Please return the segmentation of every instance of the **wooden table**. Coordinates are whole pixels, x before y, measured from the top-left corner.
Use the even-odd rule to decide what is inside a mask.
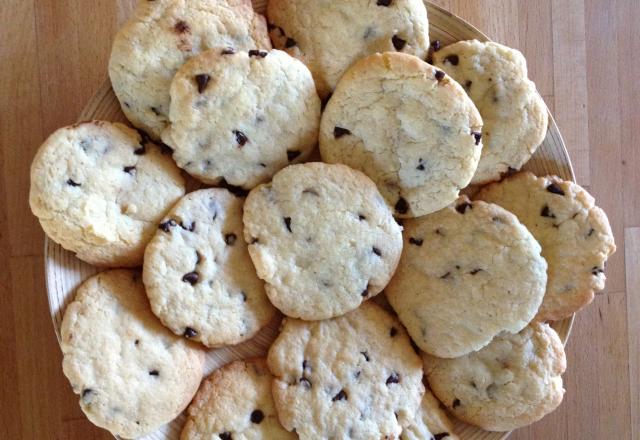
[[[640,439],[640,195],[640,0],[437,0],[440,5],[472,22],[495,40],[522,50],[528,59],[530,74],[556,117],[567,144],[579,183],[588,188],[609,215],[619,250],[608,264],[606,293],[577,318],[568,348],[569,367],[565,376],[566,398],[560,409],[537,424],[520,431],[512,439]],[[2,73],[0,84],[0,169],[0,288],[3,296],[0,304],[0,439],[110,439],[105,432],[93,427],[81,413],[77,401],[61,371],[61,357],[49,316],[43,278],[43,233],[28,208],[29,166],[37,147],[54,129],[73,122],[85,103],[104,79],[113,33],[132,11],[134,0],[6,0],[0,10],[0,56]]]

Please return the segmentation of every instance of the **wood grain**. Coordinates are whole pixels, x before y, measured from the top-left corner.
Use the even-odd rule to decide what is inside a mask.
[[[587,185],[611,216],[619,249],[608,268],[610,298],[599,296],[594,306],[578,316],[568,349],[569,368],[565,376],[568,397],[558,411],[532,427],[513,434],[515,439],[640,439],[639,299],[640,209],[640,136],[638,111],[640,66],[640,9],[636,0],[439,0],[434,2],[472,22],[495,40],[518,47],[527,54],[532,80],[537,81],[564,134],[579,183]],[[42,267],[43,237],[37,222],[30,214],[27,203],[29,165],[36,148],[51,130],[74,121],[85,103],[104,79],[110,43],[119,23],[126,19],[135,1],[131,0],[6,0],[0,10],[0,52],[3,61],[0,88],[0,266],[0,286],[4,294],[0,307],[0,408],[0,439],[107,439],[112,437],[88,424],[78,408],[77,400],[60,371],[61,359],[48,316]]]

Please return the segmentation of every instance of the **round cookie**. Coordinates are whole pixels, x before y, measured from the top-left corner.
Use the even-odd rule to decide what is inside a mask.
[[[517,334],[503,333],[481,350],[456,359],[442,359],[424,355],[425,372],[433,392],[458,419],[490,431],[509,431],[531,424],[557,408],[563,399],[564,392],[561,376],[566,368],[566,359],[563,346],[556,332],[546,324],[534,322]]]
[[[189,194],[179,201],[161,222],[160,226],[145,252],[143,279],[153,312],[163,323],[175,333],[200,342],[209,347],[237,344],[252,337],[271,320],[275,312],[264,291],[264,284],[256,275],[243,238],[242,214],[244,198],[236,197],[225,189],[203,189]]]
[[[249,189],[268,180],[278,171],[290,163],[306,160],[316,146],[320,119],[320,104],[310,72],[304,64],[281,51],[263,51],[235,52],[228,49],[218,49],[205,52],[187,62],[178,72],[171,85],[170,127],[163,133],[163,140],[175,149],[173,156],[179,166],[203,182],[217,184],[222,180],[232,185]]]
[[[542,247],[542,254],[548,263],[548,279],[545,297],[536,318],[540,320],[557,320],[568,317],[590,303],[594,297],[594,292],[604,289],[606,277],[604,272],[606,261],[616,250],[613,235],[605,212],[595,205],[595,199],[579,185],[554,176],[538,177],[528,172],[523,172],[486,187],[477,195],[479,199],[498,204],[516,215],[521,222],[528,228]]]
[[[166,212],[185,192],[185,182],[173,161],[135,131],[122,124],[99,121],[91,121],[59,129],[48,138],[40,148],[32,163],[31,170],[30,206],[47,235],[82,260],[98,266],[132,267],[142,264],[145,246],[153,236],[158,222]]]
[[[413,350],[406,332],[397,320],[373,302],[367,302],[357,309],[343,316],[329,320],[308,322],[288,318],[284,321],[280,335],[269,350],[268,365],[274,375],[273,394],[280,421],[287,430],[297,432],[300,439],[338,438],[369,439],[398,438],[402,428],[410,425],[419,408],[424,389],[420,359]]]
[[[114,91],[120,102],[123,112],[133,125],[145,130],[155,139],[159,139],[168,122],[170,99],[169,92],[170,84],[177,70],[191,57],[205,50],[221,47],[230,47],[238,50],[267,49],[271,47],[264,18],[253,11],[250,0],[156,0],[138,2],[138,6],[132,17],[116,35],[109,64],[109,74]]]
[[[259,277],[266,281],[266,291],[272,303],[286,315],[307,320],[326,319],[341,315],[356,308],[364,301],[376,295],[386,286],[397,266],[402,248],[401,227],[395,222],[390,211],[371,180],[361,173],[342,165],[328,165],[321,162],[289,166],[276,174],[271,183],[257,187],[248,196],[244,210],[245,240],[249,243],[249,251]]]
[[[459,440],[459,438],[454,432],[454,427],[452,422],[442,408],[440,403],[428,389],[423,397],[420,409],[417,414],[412,425],[404,429],[400,436],[400,440]]]
[[[471,184],[481,184],[500,179],[501,174],[511,169],[519,170],[531,157],[546,136],[548,124],[548,110],[534,83],[528,79],[526,60],[519,51],[493,42],[482,42],[473,40],[457,42],[433,53],[433,64],[443,70],[459,83],[463,85],[480,112],[484,121],[483,136],[484,146],[476,174]]]
[[[399,268],[386,290],[387,298],[417,345],[425,352],[444,358],[459,357],[483,347],[502,331],[519,332],[533,319],[543,299],[547,277],[547,266],[538,243],[514,215],[498,206],[481,202],[470,202],[464,196],[455,204],[433,214],[405,222],[405,245]]]
[[[348,1],[316,0],[269,0],[267,11],[271,38],[275,47],[284,50],[305,62],[313,74],[319,94],[323,99],[329,96],[342,76],[355,61],[368,55],[380,52],[399,51],[417,56],[424,59],[427,54],[429,46],[429,27],[426,9],[423,0],[352,0]]]
[[[297,439],[296,435],[288,432],[279,424],[271,392],[273,379],[263,358],[247,361],[242,360],[233,362],[213,372],[211,376],[204,381],[188,410],[188,418],[181,436],[181,440],[229,439],[238,440],[246,439],[257,440],[280,440]]]
[[[127,270],[113,270],[101,273],[87,280],[79,287],[75,300],[67,307],[61,327],[61,346],[64,357],[63,369],[76,394],[80,395],[80,406],[91,422],[122,438],[137,438],[150,433],[172,420],[184,410],[196,392],[203,373],[204,353],[164,328],[151,313],[138,272]]]
[[[475,172],[482,148],[481,134],[482,120],[477,110],[460,85],[442,72],[413,56],[400,53],[385,53],[373,55],[359,61],[344,75],[327,106],[322,118],[320,137],[320,149],[323,161],[331,163],[343,163],[368,175],[375,183],[398,217],[418,217],[438,210],[455,201],[461,188],[466,187]]]

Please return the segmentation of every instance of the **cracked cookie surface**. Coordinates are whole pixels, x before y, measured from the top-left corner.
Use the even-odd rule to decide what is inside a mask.
[[[457,203],[431,215],[405,221],[404,240],[405,244],[398,270],[385,290],[388,299],[415,342],[423,351],[439,357],[450,358],[461,356],[487,345],[498,333],[505,331],[518,332],[534,318],[543,299],[547,277],[547,264],[541,254],[541,248],[529,231],[519,222],[515,216],[499,206],[482,202],[470,202],[463,196]]]
[[[528,161],[545,138],[548,125],[548,113],[547,108],[534,83],[528,79],[526,60],[519,51],[493,42],[482,42],[473,40],[457,42],[433,53],[433,64],[444,71],[463,86],[479,110],[485,124],[482,131],[484,146],[476,174],[473,178],[472,184],[481,184],[500,179],[501,174],[513,169],[518,170]]]
[[[209,49],[230,47],[238,50],[261,49],[271,49],[264,17],[254,13],[250,0],[155,0],[151,1],[140,1],[132,17],[116,35],[109,64],[109,74],[114,91],[120,102],[124,113],[132,124],[148,132],[154,139],[159,139],[168,122],[170,99],[169,92],[171,81],[178,69],[192,56]]]
[[[328,104],[322,118],[320,136],[320,149],[323,161],[331,163],[342,163],[363,172],[373,180],[397,217],[416,217],[440,210],[457,199],[460,189],[468,185],[476,169],[482,148],[482,120],[478,111],[461,86],[441,71],[413,56],[399,53],[386,53],[373,55],[359,61],[343,77]]]
[[[188,194],[177,203],[161,222],[145,253],[143,279],[153,312],[175,333],[200,342],[209,347],[237,344],[254,336],[275,315],[275,308],[269,303],[264,290],[264,284],[257,276],[243,238],[242,214],[244,198],[235,196],[225,189],[205,189]]]
[[[548,279],[545,297],[536,318],[540,320],[558,320],[569,316],[592,302],[595,293],[605,288],[605,265],[607,260],[616,250],[614,239],[606,213],[596,205],[593,197],[579,185],[554,176],[538,177],[528,172],[523,172],[481,189],[476,198],[499,205],[515,214],[542,246],[542,254],[548,263]]]
[[[483,349],[455,359],[442,359],[424,355],[425,374],[434,393],[456,418],[490,431],[508,431],[531,424],[557,408],[563,399],[564,392],[561,376],[566,368],[566,359],[563,346],[556,332],[547,324],[534,322],[517,334],[502,333]]]
[[[410,425],[419,407],[424,388],[422,381],[422,370],[419,356],[415,353],[405,330],[397,320],[379,306],[368,301],[357,309],[343,316],[329,320],[310,322],[286,318],[279,336],[269,350],[268,365],[275,377],[273,395],[280,420],[287,431],[295,430],[301,439],[336,438],[367,439],[398,438],[403,427]]]
[[[113,270],[98,274],[84,282],[79,288],[75,300],[67,307],[61,327],[61,346],[63,354],[63,369],[76,394],[80,395],[80,406],[92,423],[124,438],[137,438],[150,433],[177,417],[187,406],[196,392],[203,373],[204,353],[162,326],[150,310],[139,273],[131,270]]]
[[[30,206],[47,235],[82,260],[98,266],[136,267],[142,263],[145,246],[155,233],[157,222],[184,193],[185,183],[180,172],[171,159],[138,133],[122,124],[99,121],[91,121],[59,129],[50,136],[38,150],[31,167]]]
[[[259,277],[266,281],[266,291],[272,303],[286,315],[309,320],[325,319],[344,314],[380,292],[388,282],[397,265],[402,247],[401,227],[396,223],[390,211],[372,181],[363,174],[345,166],[320,163],[309,163],[288,167],[276,174],[272,182],[253,189],[247,199],[244,213],[245,239],[249,245],[249,251]]]
[[[327,0],[270,0],[267,11],[271,37],[275,47],[284,50],[305,62],[313,74],[320,96],[324,99],[329,96],[347,69],[357,60],[373,53],[393,51],[399,51],[417,56],[424,59],[429,47],[429,27],[426,9],[423,0],[351,0],[347,2]]]
[[[279,423],[271,391],[273,379],[264,359],[235,361],[215,371],[203,382],[188,411],[188,418],[181,436],[181,440],[203,440],[216,439],[249,440],[281,440],[297,439],[296,435],[285,430]]]
[[[289,164],[305,161],[317,145],[320,116],[320,104],[310,72],[303,63],[278,50],[269,51],[251,50],[247,52],[237,52],[227,49],[215,49],[201,54],[187,62],[178,72],[171,85],[170,127],[163,133],[163,140],[176,150],[173,156],[180,167],[203,182],[217,184],[223,179],[229,184],[249,189],[270,179],[275,173]]]

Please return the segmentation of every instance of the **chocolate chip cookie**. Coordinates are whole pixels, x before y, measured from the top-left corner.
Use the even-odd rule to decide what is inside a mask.
[[[244,213],[245,239],[249,244],[249,251],[260,278],[266,281],[266,291],[272,303],[288,316],[310,320],[326,319],[344,314],[380,292],[385,287],[396,268],[402,248],[401,228],[394,220],[392,214],[371,180],[361,173],[340,164],[308,163],[288,167],[276,174],[272,182],[253,189],[247,199]]]
[[[40,148],[32,163],[31,172],[30,206],[47,235],[82,260],[98,266],[127,267],[137,266],[142,263],[145,246],[154,235],[159,220],[185,192],[185,182],[171,158],[135,131],[122,124],[99,121],[92,121],[59,129],[50,136]]]
[[[323,99],[329,96],[344,73],[358,59],[377,52],[397,51],[412,54],[422,58],[426,56],[429,45],[427,12],[423,0],[358,0],[342,1],[320,0],[270,0],[268,4],[268,14],[270,34],[275,47],[284,50],[305,62],[313,74],[320,95]]]
[[[323,161],[331,163],[343,163],[363,172],[373,180],[398,217],[416,217],[440,210],[457,199],[460,189],[467,186],[476,170],[482,147],[482,120],[475,106],[461,86],[443,72],[413,56],[400,53],[386,53],[373,55],[359,61],[344,75],[327,106],[322,118],[320,137],[320,148]]]
[[[153,432],[179,415],[186,407],[196,392],[203,373],[204,353],[186,341],[175,336],[160,324],[150,310],[139,273],[128,270],[113,270],[101,273],[87,280],[79,287],[75,300],[67,307],[61,327],[61,343],[64,373],[69,380],[75,393],[79,395],[81,409],[94,424],[124,438],[137,438]]]
[[[499,180],[501,174],[511,169],[519,170],[531,157],[546,136],[548,124],[548,111],[533,82],[528,79],[526,60],[519,51],[493,42],[482,42],[472,40],[458,42],[443,48],[433,54],[433,65],[443,70],[462,85],[478,108],[484,121],[484,126],[482,131],[484,146],[477,172],[472,181],[473,185]]]
[[[304,161],[316,147],[320,120],[320,104],[310,72],[304,64],[281,51],[260,51],[238,52],[227,49],[218,49],[205,52],[187,62],[178,72],[171,85],[170,127],[163,133],[163,140],[175,150],[173,157],[180,167],[203,182],[216,184],[223,180],[229,184],[247,189],[269,180],[275,173],[289,164]]]
[[[546,324],[534,322],[517,334],[503,332],[487,346],[476,352],[454,359],[442,359],[424,355],[425,372],[433,392],[458,419],[490,431],[509,431],[531,424],[557,408],[563,399],[564,391],[561,376],[566,368],[566,359],[563,346],[556,332]]]
[[[244,198],[235,196],[225,189],[204,189],[189,194],[179,201],[161,222],[145,253],[143,279],[153,312],[175,333],[200,342],[209,347],[237,344],[254,336],[274,315],[275,309],[269,302],[264,290],[264,283],[257,277],[243,238],[242,213]]]
[[[124,113],[133,125],[146,131],[155,139],[159,139],[168,122],[170,99],[169,90],[171,81],[178,69],[191,57],[207,49],[228,47],[238,50],[260,49],[267,50],[271,47],[264,18],[253,11],[250,0],[156,0],[138,2],[138,6],[132,17],[116,35],[109,64],[109,74],[114,91],[120,102]]]
[[[529,231],[519,222],[515,216],[499,206],[482,202],[471,202],[463,196],[457,203],[431,215],[405,221],[404,240],[405,244],[398,270],[385,291],[388,299],[415,342],[422,350],[433,355],[446,358],[459,357],[483,347],[502,331],[518,332],[533,319],[543,299],[547,278],[547,265],[541,254],[541,248]]]
[[[373,302],[367,302],[357,309],[341,317],[323,321],[309,322],[287,318],[283,324],[281,334],[269,350],[268,365],[275,377],[273,394],[280,421],[287,430],[296,432],[300,439],[339,438],[364,439],[398,438],[402,429],[412,423],[419,406],[424,389],[420,359],[413,350],[406,332],[397,320]]]
[[[548,262],[548,279],[545,297],[537,315],[538,320],[558,320],[569,316],[589,304],[594,299],[594,294],[605,287],[605,265],[608,258],[615,252],[616,246],[606,213],[596,205],[593,197],[579,185],[554,176],[538,177],[528,172],[523,172],[486,187],[477,195],[478,199],[497,204],[514,213],[540,243],[542,248],[542,254]]]

